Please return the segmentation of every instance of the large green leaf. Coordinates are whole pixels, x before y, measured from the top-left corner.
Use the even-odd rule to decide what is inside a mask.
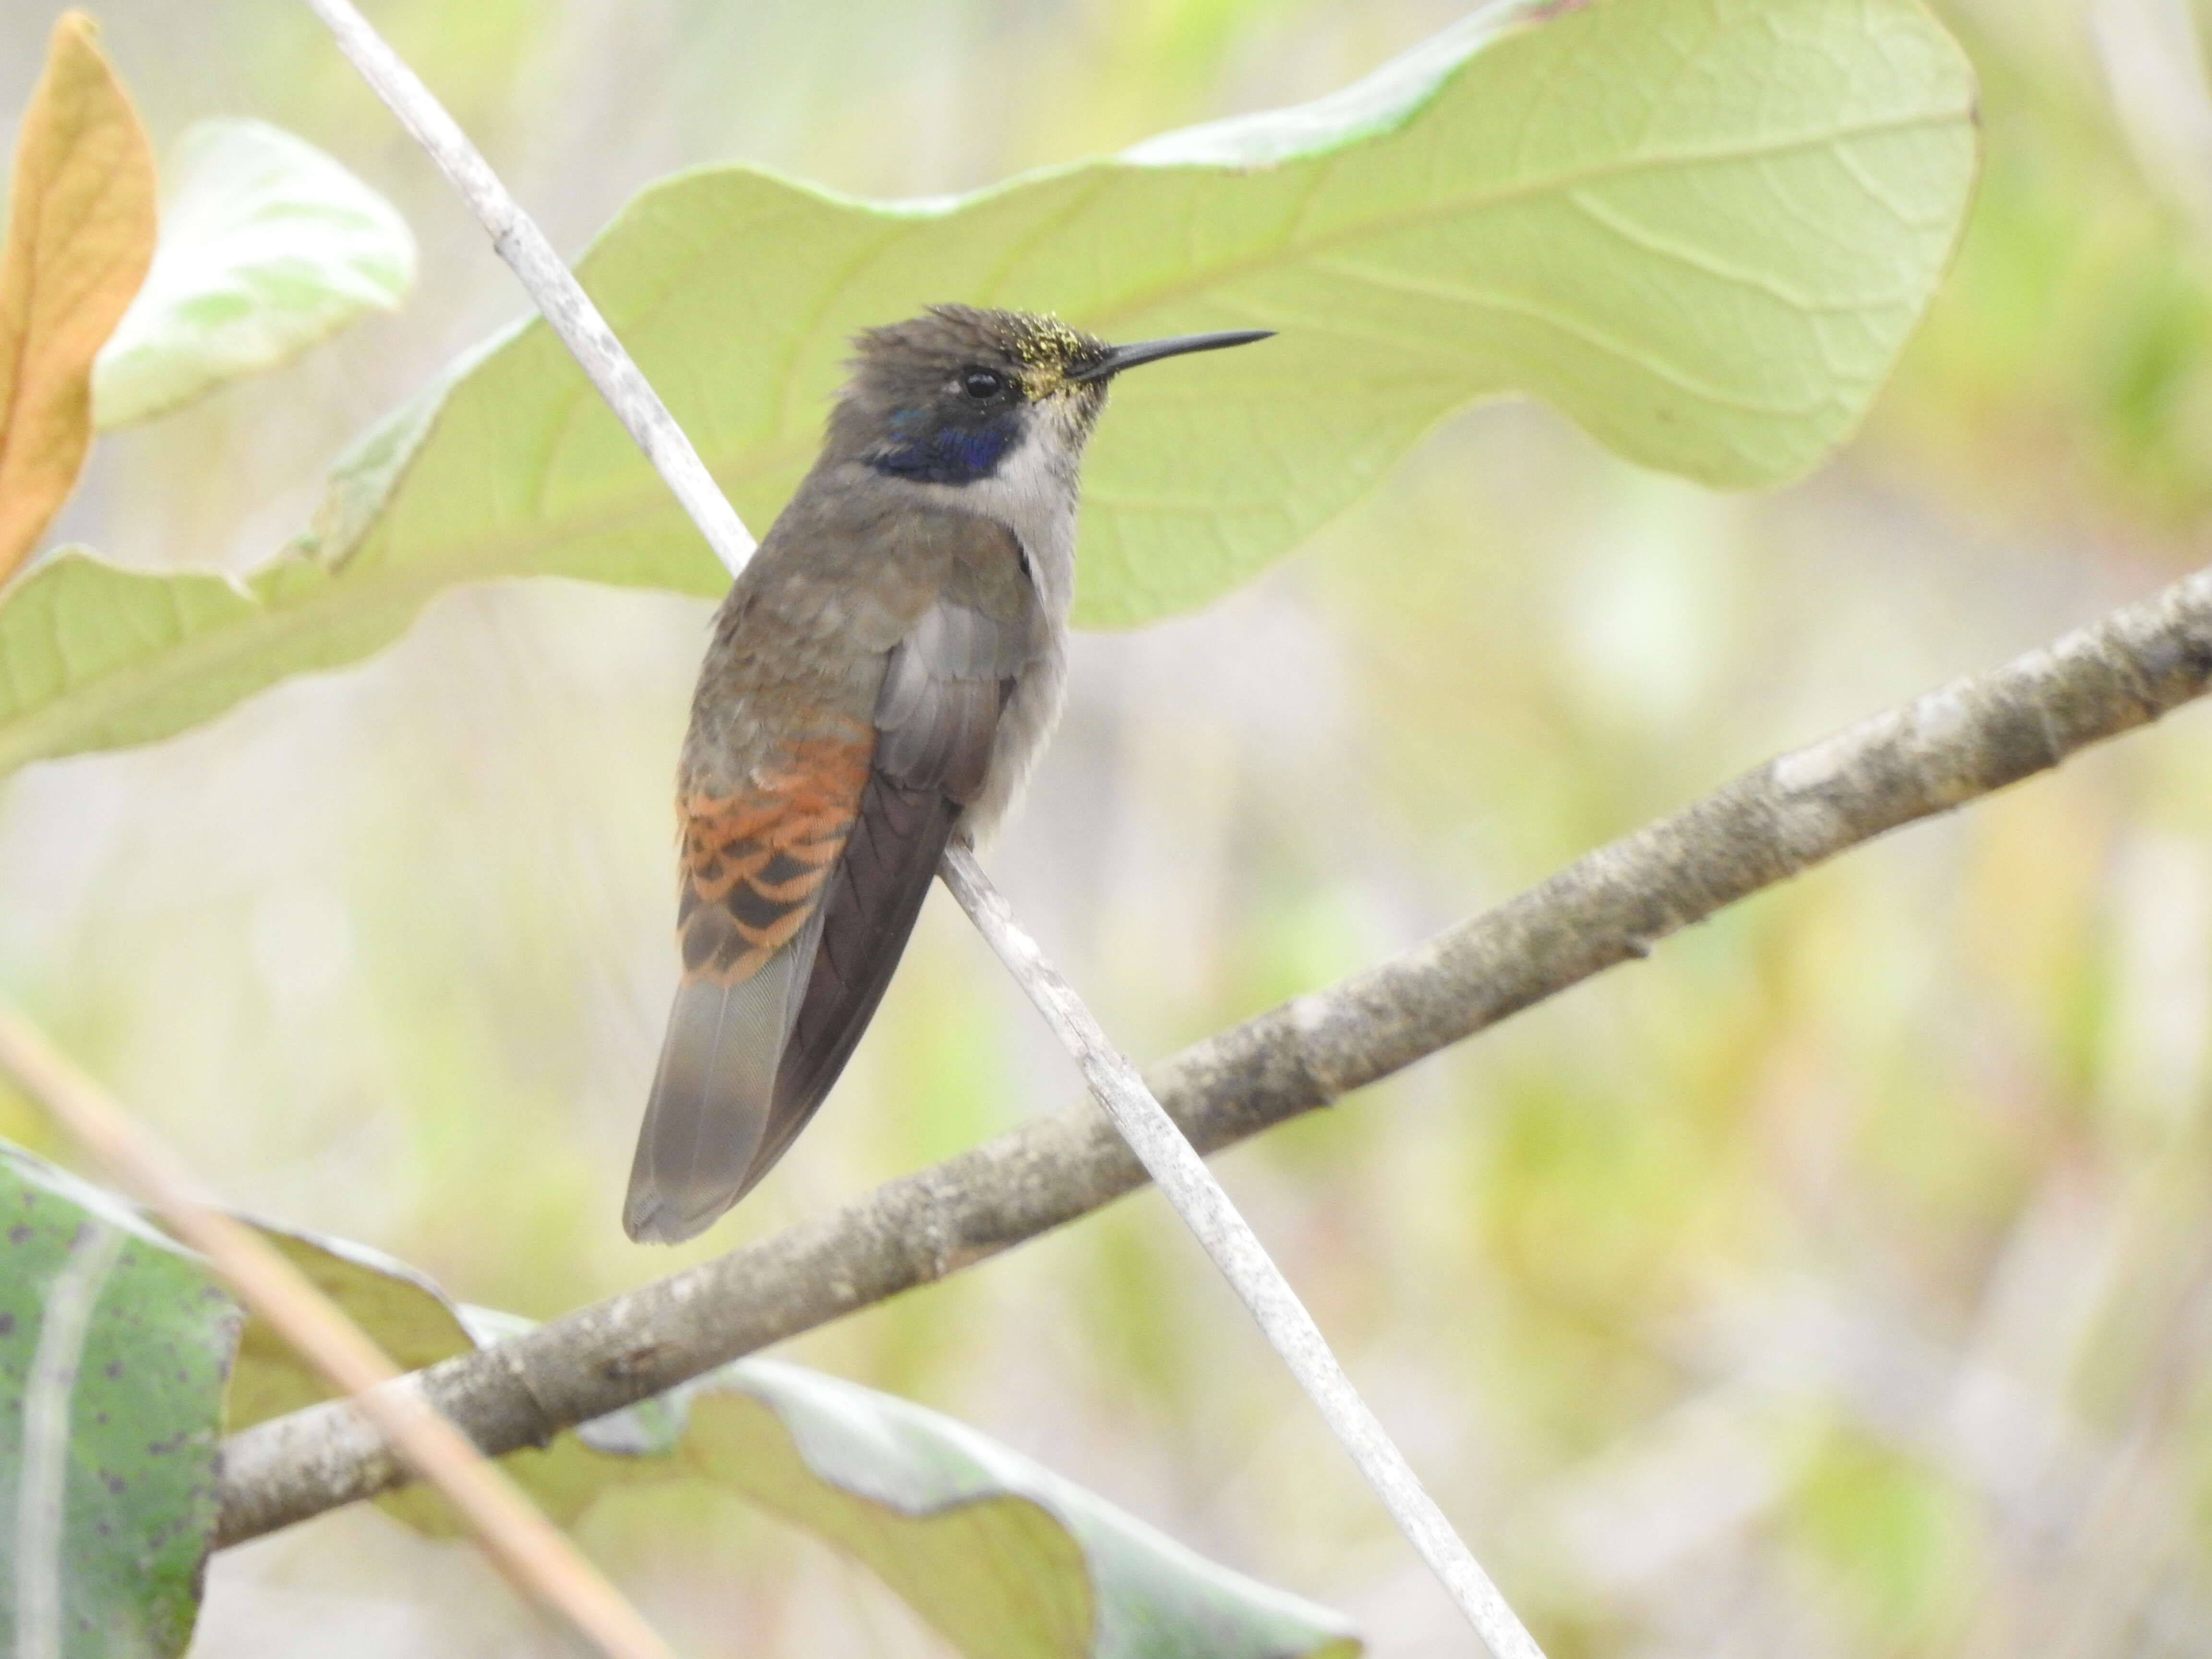
[[[159,240],[147,281],[94,363],[94,422],[104,431],[168,412],[227,380],[287,362],[372,309],[394,308],[412,283],[416,256],[411,234],[394,207],[334,160],[296,137],[256,119],[228,118],[198,122],[184,133],[168,155]]]
[[[770,1508],[848,1550],[974,1659],[1346,1659],[1360,1650],[1340,1618],[1212,1564],[1091,1495],[948,1418],[856,1385],[772,1361],[747,1361],[503,1462],[553,1515],[570,1520],[610,1487],[645,1481],[703,1480]],[[0,1644],[11,1651],[99,1659],[181,1654],[189,1638],[212,1523],[217,1436],[327,1398],[326,1388],[268,1326],[240,1315],[198,1262],[154,1231],[127,1206],[1,1142],[0,1148]],[[368,1248],[264,1225],[264,1233],[406,1368],[418,1368],[526,1327],[526,1321],[454,1304],[426,1277]],[[426,1530],[453,1530],[440,1500],[413,1489],[385,1503]]]
[[[0,1144],[0,1645],[10,1653],[72,1659],[124,1659],[182,1654],[190,1637],[215,1505],[215,1476],[222,1395],[240,1323],[236,1309],[189,1258],[112,1198]]]
[[[909,1403],[787,1364],[750,1360],[503,1461],[556,1517],[572,1518],[609,1487],[641,1481],[702,1479],[758,1502],[839,1545],[867,1565],[973,1659],[1350,1659],[1360,1647],[1337,1616],[1226,1571],[970,1429]],[[0,1641],[7,1651],[72,1659],[167,1659],[188,1645],[213,1523],[217,1436],[327,1397],[320,1380],[259,1320],[246,1321],[200,1266],[118,1200],[0,1142]],[[405,1367],[418,1368],[524,1327],[526,1321],[452,1304],[428,1278],[368,1248],[265,1226],[263,1232]],[[412,1490],[386,1500],[387,1508],[432,1531],[452,1530],[438,1500]]]
[[[908,1402],[797,1367],[766,1360],[741,1362],[686,1389],[672,1427],[633,1437],[609,1419],[587,1428],[587,1439],[601,1449],[674,1458],[678,1468],[741,1493],[835,1541],[866,1564],[964,1652],[981,1659],[1096,1656],[1096,1659],[1262,1659],[1310,1655],[1349,1659],[1361,1646],[1338,1617],[1228,1571],[963,1425]]]
[[[553,1516],[571,1519],[608,1488],[641,1482],[697,1479],[749,1498],[820,1534],[863,1561],[970,1659],[1352,1659],[1361,1647],[1337,1615],[1223,1569],[1013,1451],[940,1414],[849,1382],[775,1361],[746,1360],[502,1462]],[[267,1227],[265,1234],[404,1364],[418,1367],[528,1327],[516,1317],[452,1304],[424,1277],[374,1250]],[[324,1398],[326,1390],[270,1332],[250,1322],[240,1346],[228,1420],[234,1430]],[[439,1499],[413,1488],[385,1501],[387,1508],[428,1531],[454,1530]]]
[[[643,191],[592,246],[584,280],[750,523],[763,528],[807,465],[850,332],[946,299],[1042,307],[1116,337],[1256,323],[1282,332],[1265,346],[1153,369],[1117,392],[1087,468],[1079,615],[1089,623],[1126,624],[1206,601],[1252,574],[1369,488],[1442,415],[1479,398],[1517,389],[1548,398],[1627,457],[1721,485],[1767,484],[1806,471],[1854,429],[1939,280],[1961,224],[1975,164],[1972,75],[1960,52],[1916,0],[1502,0],[1348,90],[1310,106],[1203,127],[957,199],[889,204],[851,201],[744,166],[687,172]],[[287,672],[353,660],[395,636],[430,595],[455,582],[540,574],[714,592],[726,577],[545,327],[535,322],[491,342],[374,436],[343,465],[322,520],[230,602],[175,578],[176,594],[75,554],[33,574],[0,614],[0,765],[176,730]]]

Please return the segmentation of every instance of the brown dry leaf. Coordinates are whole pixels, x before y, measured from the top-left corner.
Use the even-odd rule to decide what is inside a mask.
[[[57,21],[46,62],[18,132],[4,236],[0,236],[0,580],[20,563],[75,484],[92,434],[89,380],[92,362],[141,286],[153,255],[156,227],[156,177],[152,149],[130,99],[96,44],[96,25],[83,13],[71,11]]]

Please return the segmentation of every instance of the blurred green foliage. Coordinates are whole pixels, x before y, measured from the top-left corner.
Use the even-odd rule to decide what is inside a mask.
[[[2185,1655],[2212,1640],[2212,1389],[2207,1386],[2212,765],[2195,712],[1965,813],[1868,848],[1468,1047],[1223,1160],[1224,1173],[1438,1495],[1559,1659],[1605,1655]],[[2199,542],[2206,472],[2205,228],[2147,134],[2146,74],[2199,66],[2116,48],[2119,0],[1960,0],[1942,7],[1984,79],[1987,176],[1961,265],[1858,446],[1812,481],[1763,498],[1717,498],[1630,471],[1541,411],[1509,405],[1449,422],[1369,501],[1257,585],[1198,617],[1083,646],[1068,723],[993,862],[1018,909],[1143,1058],[1416,939],[1779,750],[2051,636],[2180,569]],[[283,689],[171,745],[31,769],[0,817],[0,980],[251,1206],[386,1246],[472,1298],[546,1315],[669,1267],[623,1243],[613,1218],[669,983],[670,773],[705,615],[696,602],[544,585],[453,594],[368,668]],[[864,194],[951,191],[1188,121],[1326,92],[1450,19],[1441,0],[1212,6],[1079,0],[410,8],[400,43],[571,250],[645,177],[738,155]],[[810,1363],[918,1397],[1025,1450],[1219,1559],[1352,1613],[1385,1655],[1458,1651],[1454,1620],[1157,1201],[1151,1198],[793,1346]],[[207,12],[131,0],[106,9],[106,37],[163,142],[198,115],[251,112],[302,131],[396,200],[422,238],[424,281],[407,308],[285,372],[107,444],[64,531],[150,568],[250,563],[295,529],[343,443],[520,303],[468,225],[290,4],[259,0]],[[702,1250],[805,1215],[1078,1089],[959,920],[936,905],[840,1097],[778,1174]],[[581,1534],[688,1653],[922,1655],[938,1650],[860,1575],[731,1504],[662,1492],[600,1504]],[[219,1562],[204,1655],[257,1654],[305,1617],[325,1620],[338,1653],[511,1652],[529,1628],[473,1563],[351,1514]],[[46,11],[0,6],[7,40],[40,39]],[[20,54],[0,54],[0,106],[21,101]]]
[[[2062,77],[1991,8],[1986,19],[1956,19],[1981,76],[1990,145],[1976,215],[1957,267],[1891,407],[1901,444],[1969,488],[1977,504],[2004,533],[2029,533],[2055,520],[2118,539],[2153,539],[2180,559],[2212,512],[2212,290],[2206,256],[2212,221],[2146,177],[2102,80],[2123,104],[2151,94],[2126,82],[2126,62],[2106,70],[2093,54]],[[2096,8],[2083,6],[2082,33]]]
[[[106,430],[168,413],[224,381],[288,362],[344,327],[367,308],[395,309],[413,282],[414,246],[407,228],[389,204],[324,154],[266,123],[236,118],[199,123],[184,132],[163,164],[159,247],[146,281],[96,359],[92,382],[95,425]]]

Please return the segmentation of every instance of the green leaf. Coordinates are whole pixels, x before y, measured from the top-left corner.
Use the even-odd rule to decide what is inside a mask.
[[[341,1307],[403,1370],[418,1370],[474,1346],[461,1312],[428,1277],[384,1253],[357,1243],[255,1221],[251,1224],[319,1290]],[[240,1340],[238,1358],[224,1406],[224,1432],[232,1433],[332,1397],[330,1387],[266,1322],[249,1316]]]
[[[182,1654],[190,1638],[215,1511],[215,1474],[222,1393],[240,1326],[236,1308],[190,1257],[149,1227],[126,1206],[19,1151],[0,1144],[0,1638],[12,1653],[100,1659]]]
[[[1960,51],[1916,0],[1515,0],[1491,5],[1358,86],[1314,105],[1218,124],[951,201],[859,203],[741,166],[694,170],[643,191],[592,246],[582,277],[751,525],[763,529],[808,464],[851,332],[945,299],[1047,308],[1114,337],[1259,324],[1281,331],[1263,346],[1159,368],[1118,389],[1086,468],[1079,618],[1127,625],[1204,603],[1250,576],[1369,489],[1440,417],[1476,399],[1516,389],[1547,398],[1631,459],[1722,485],[1770,484],[1806,471],[1854,430],[1950,258],[1976,167],[1972,75]],[[456,582],[546,574],[716,593],[727,578],[544,325],[533,322],[489,343],[378,432],[343,465],[322,520],[228,607],[199,596],[157,616],[144,580],[89,562],[33,574],[0,614],[0,765],[174,731],[286,673],[353,661],[396,636],[431,595]]]
[[[858,1385],[774,1361],[747,1360],[501,1462],[552,1516],[571,1520],[606,1489],[645,1481],[696,1479],[745,1497],[823,1536],[866,1565],[965,1655],[990,1659],[1351,1659],[1361,1648],[1340,1617],[1213,1565],[1106,1503],[954,1420]],[[266,1227],[262,1231],[404,1365],[416,1367],[529,1328],[517,1317],[454,1304],[415,1271],[363,1247]],[[279,1341],[251,1322],[243,1339],[230,1402],[233,1429],[313,1402],[327,1392]],[[385,1500],[386,1507],[427,1531],[456,1530],[440,1499],[412,1489]]]
[[[681,1428],[673,1437],[622,1436],[609,1419],[587,1427],[586,1437],[599,1448],[652,1456],[664,1443],[688,1470],[747,1496],[840,1545],[869,1566],[963,1652],[985,1659],[1067,1655],[1110,1659],[1264,1659],[1296,1655],[1355,1656],[1361,1648],[1340,1618],[1228,1571],[959,1423],[903,1401],[788,1364],[759,1359],[732,1365],[683,1391]]]
[[[770,1361],[746,1361],[503,1462],[557,1518],[571,1520],[606,1489],[641,1481],[701,1479],[752,1499],[840,1545],[873,1570],[966,1654],[989,1659],[1351,1659],[1360,1648],[1338,1616],[1228,1571],[959,1423],[859,1386]],[[234,1431],[328,1397],[325,1385],[263,1322],[241,1316],[203,1268],[121,1201],[0,1142],[0,1638],[14,1650],[94,1659],[182,1654],[189,1640],[213,1522],[218,1430]],[[404,1366],[413,1370],[528,1327],[514,1316],[456,1306],[425,1276],[367,1247],[264,1225],[265,1236]],[[439,1499],[412,1489],[385,1500],[387,1508],[429,1531],[455,1530]]]
[[[393,206],[331,157],[295,136],[256,119],[228,118],[200,121],[186,130],[170,154],[159,240],[147,282],[94,362],[93,385],[94,423],[106,431],[170,411],[228,380],[288,362],[371,310],[395,308],[413,281],[416,252],[407,226]]]

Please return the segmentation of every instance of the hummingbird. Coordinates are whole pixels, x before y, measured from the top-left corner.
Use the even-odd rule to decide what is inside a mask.
[[[678,1243],[702,1231],[752,1188],[786,1152],[833,1086],[884,994],[947,844],[984,836],[1008,808],[1057,720],[1064,698],[1080,459],[1115,376],[1139,365],[1267,338],[1269,331],[1218,331],[1116,346],[1042,314],[941,304],[915,319],[861,332],[818,458],[716,612],[678,764],[680,872],[677,933],[683,969],[641,1127],[624,1211],[625,1231],[637,1242]]]

